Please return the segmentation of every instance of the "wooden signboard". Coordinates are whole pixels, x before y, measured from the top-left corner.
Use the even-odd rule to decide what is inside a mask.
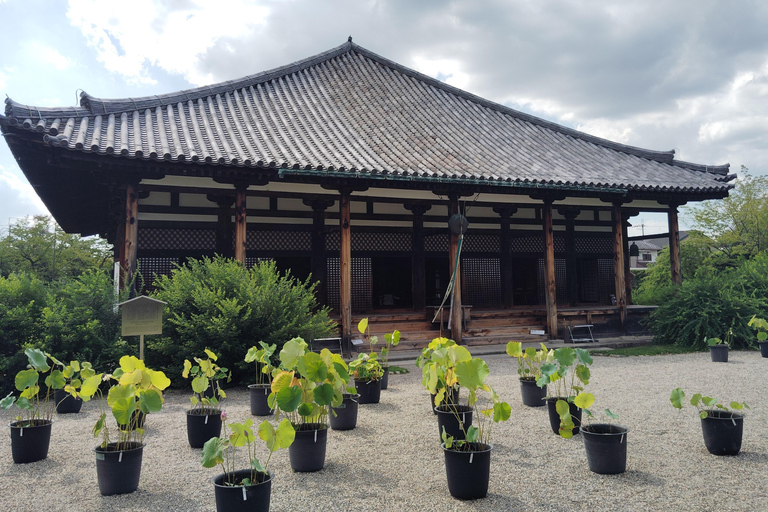
[[[145,296],[140,296],[118,304],[121,309],[122,321],[122,336],[132,336],[136,335],[140,336],[140,357],[143,361],[144,334],[162,334],[162,320],[163,306],[165,302]]]

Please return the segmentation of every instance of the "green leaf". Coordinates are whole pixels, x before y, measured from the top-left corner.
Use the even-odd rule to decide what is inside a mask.
[[[333,399],[334,394],[334,390],[332,386],[328,383],[324,383],[314,388],[313,393],[314,399],[317,404],[321,406],[330,405]]]
[[[683,402],[685,399],[685,394],[681,388],[675,388],[671,393],[670,397],[670,401],[675,408],[682,409],[683,407]]]
[[[212,468],[219,464],[223,464],[224,460],[224,443],[220,437],[214,437],[205,442],[202,451],[202,458],[201,462],[204,468]]]
[[[613,420],[618,420],[619,416],[617,414],[613,413],[608,409],[605,409],[605,412],[606,416]]]
[[[183,367],[182,376],[182,377],[186,379],[189,375],[190,370],[192,366],[190,361],[185,359]]]
[[[92,430],[94,437],[97,437],[100,433],[104,427],[106,419],[106,413],[102,413],[94,426]]]
[[[313,352],[307,352],[304,356],[298,359],[298,368],[300,373],[306,378],[311,381],[318,382],[325,380],[328,368],[320,355]]]
[[[209,386],[209,379],[204,375],[199,375],[192,380],[192,389],[194,393],[202,394]]]
[[[466,434],[466,441],[470,443],[475,443],[479,441],[480,431],[478,427],[473,425],[467,429]]]
[[[302,391],[300,387],[296,386],[291,386],[278,391],[275,395],[275,401],[279,409],[284,412],[291,412],[297,409],[301,403],[302,399]]]
[[[81,387],[80,392],[81,397],[86,401],[95,394],[98,390],[101,382],[102,374],[99,374],[86,378]]]
[[[46,377],[45,382],[46,386],[53,389],[63,389],[66,384],[66,380],[64,374],[59,370],[54,370]],[[77,388],[75,381],[73,381],[73,387]]]
[[[452,436],[448,435],[444,425],[442,429],[441,437],[445,445],[446,450],[447,449],[451,449],[453,445],[454,439]]]
[[[586,385],[587,383],[588,385],[591,375],[590,369],[583,365],[578,365],[576,368],[576,375],[579,380]]]
[[[15,386],[17,390],[22,391],[27,388],[29,388],[37,385],[39,377],[38,371],[34,369],[26,369],[18,372],[15,378]]]
[[[151,389],[139,395],[139,403],[143,412],[157,413],[162,409],[163,399],[161,392]]]
[[[302,403],[298,408],[297,412],[301,416],[305,418],[311,416],[314,410],[314,405],[310,403]]]
[[[250,427],[253,425],[253,420],[249,418],[243,423],[235,423],[229,424],[230,429],[233,431],[229,438],[230,445],[236,447],[244,446],[253,442],[255,438]]]
[[[562,347],[554,350],[554,357],[561,367],[569,367],[575,362],[576,358],[576,352],[573,348],[569,347]]]
[[[471,390],[481,388],[484,384],[486,379],[490,373],[488,366],[482,359],[476,358],[470,360],[457,363],[455,368],[455,372],[458,382],[461,386]]]
[[[264,420],[259,427],[258,434],[261,439],[265,441],[268,449],[273,452],[279,449],[289,447],[293,442],[295,438],[295,430],[288,419],[283,419],[276,430],[268,420]]]
[[[305,341],[301,338],[297,337],[286,342],[280,352],[280,358],[283,368],[290,370],[295,366],[298,359],[305,354],[307,345]]]
[[[510,341],[506,346],[506,353],[511,357],[518,358],[523,356],[522,344],[521,342]]]
[[[496,422],[507,421],[511,416],[511,409],[510,405],[505,402],[499,402],[494,404],[493,409],[493,421]]]
[[[556,364],[552,363],[546,363],[541,366],[541,372],[544,376],[549,377],[550,377],[555,374],[558,370],[558,366]],[[539,387],[544,387],[540,385],[539,385]]]
[[[115,400],[113,404],[111,405],[112,413],[119,425],[129,425],[133,413],[136,409],[136,401],[132,396],[128,398],[122,398]]]
[[[15,402],[16,401],[16,397],[11,393],[9,393],[6,397],[1,400],[0,401],[0,409],[6,410],[12,406]]]
[[[564,400],[558,400],[556,403],[556,410],[561,419],[564,415],[569,413],[569,403]]]
[[[266,473],[265,469],[262,465],[259,460],[255,458],[251,460],[251,467],[258,472],[262,473]]]
[[[586,409],[590,407],[594,403],[595,399],[594,395],[590,393],[581,393],[576,396],[574,400],[574,404],[581,409]]]
[[[363,318],[358,324],[357,328],[358,330],[361,334],[365,334],[367,330],[368,326],[368,318]]]
[[[579,362],[585,365],[590,365],[594,362],[588,350],[579,348],[576,348],[575,351]]]
[[[745,404],[744,404],[737,402],[733,401],[729,404],[732,409],[741,410],[743,409]]]
[[[27,355],[29,363],[34,369],[40,372],[47,372],[50,368],[47,362],[47,358],[46,354],[39,349],[35,348],[27,348],[24,353]]]

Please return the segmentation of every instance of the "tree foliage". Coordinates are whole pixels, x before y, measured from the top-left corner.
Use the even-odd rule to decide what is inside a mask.
[[[162,276],[155,281],[155,298],[167,302],[163,337],[149,340],[147,358],[153,360],[151,364],[165,368],[171,375],[180,372],[185,358],[201,353],[206,347],[214,350],[233,372],[233,380],[254,379],[253,368],[243,360],[249,348],[260,341],[279,346],[295,337],[310,339],[330,335],[335,329],[335,324],[329,318],[327,308],[318,309],[314,293],[315,285],[295,279],[288,273],[280,275],[274,262],[262,262],[248,269],[235,261],[218,257],[213,259],[191,260],[186,265],[177,267],[170,276]]]

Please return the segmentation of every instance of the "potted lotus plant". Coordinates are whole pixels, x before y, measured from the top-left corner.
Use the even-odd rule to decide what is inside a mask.
[[[369,336],[368,327],[368,318],[363,318],[358,324],[358,330],[369,342],[369,353],[359,353],[357,358],[349,363],[349,370],[355,381],[356,392],[360,395],[359,404],[374,404],[379,403],[383,375],[384,371],[378,359],[378,354],[372,350],[378,340],[377,336]]]
[[[137,490],[140,477],[145,432],[142,419],[144,415],[160,412],[164,401],[163,392],[171,382],[162,371],[155,371],[146,367],[143,361],[133,356],[122,356],[119,361],[119,367],[110,375],[106,375],[104,379],[111,383],[106,400],[99,400],[100,415],[93,429],[94,438],[101,435],[102,441],[94,450],[96,457],[96,465],[99,488],[102,495],[109,495],[129,493]],[[116,437],[111,437],[112,431],[107,420],[107,408],[117,423]]]
[[[20,392],[18,398],[11,393],[0,401],[0,408],[6,410],[15,405],[20,410],[14,421],[10,423],[12,456],[15,463],[26,463],[38,461],[47,458],[51,434],[54,405],[52,401],[52,389],[64,387],[64,380],[60,372],[54,374],[52,370],[57,361],[48,354],[37,348],[27,348],[24,352],[28,360],[28,367],[15,375],[15,387]],[[45,385],[45,391],[41,388]]]
[[[747,325],[751,327],[756,331],[756,336],[759,346],[761,354],[763,358],[768,358],[768,321],[762,318],[758,318],[757,315],[753,315]]]
[[[191,407],[186,413],[188,440],[192,448],[201,448],[208,439],[219,436],[221,432],[221,401],[226,398],[226,393],[221,387],[221,383],[225,378],[228,383],[231,379],[231,372],[226,368],[222,368],[216,364],[218,356],[207,348],[203,350],[208,357],[205,359],[194,357],[195,365],[185,359],[182,373],[182,377],[186,379],[191,377],[191,385],[193,394],[190,398]]]
[[[272,373],[275,369],[272,363],[272,359],[277,347],[276,344],[270,344],[260,341],[257,346],[253,346],[246,352],[245,361],[249,363],[255,363],[257,378],[256,383],[248,385],[249,393],[251,414],[255,416],[270,416],[273,412],[267,402],[270,391],[272,377]]]
[[[586,416],[585,421],[580,428],[584,443],[589,468],[592,472],[600,474],[615,474],[624,473],[626,469],[627,451],[627,438],[628,428],[612,422],[618,419],[618,415],[606,408],[603,412],[608,421],[600,422],[592,422],[595,416],[586,404],[582,411]],[[594,397],[590,397],[593,402]]]
[[[552,361],[541,365],[541,375],[536,384],[541,387],[549,386],[548,396],[543,400],[547,403],[551,427],[554,433],[566,438],[570,438],[579,431],[582,409],[590,406],[595,399],[591,394],[583,392],[583,386],[587,385],[591,376],[589,368],[593,361],[588,351],[583,349],[568,347],[561,347],[552,352]]]
[[[484,498],[487,494],[490,474],[490,463],[493,446],[491,442],[491,433],[493,424],[509,420],[511,413],[511,408],[508,403],[502,401],[486,380],[490,373],[487,364],[480,358],[473,357],[468,360],[457,362],[454,369],[458,385],[468,391],[468,404],[473,410],[478,421],[464,431],[464,439],[457,440],[444,430],[442,434],[447,478],[449,491],[453,497],[460,499],[475,499]]]
[[[524,405],[532,407],[538,407],[546,405],[543,400],[546,395],[547,389],[546,385],[539,387],[536,382],[541,378],[541,366],[553,358],[552,351],[548,350],[543,342],[538,350],[533,347],[529,347],[523,350],[521,342],[511,341],[506,345],[506,353],[510,356],[516,358],[518,362],[518,372],[521,389],[522,401]]]
[[[381,386],[382,391],[388,389],[389,365],[389,357],[391,349],[399,344],[401,334],[399,330],[395,330],[391,333],[384,334],[385,345],[381,350],[381,364],[383,371]]]
[[[725,338],[721,339],[717,337],[705,337],[704,340],[709,347],[711,359],[712,362],[728,362],[728,358],[731,339],[733,334],[732,327],[726,333]]]
[[[85,401],[81,394],[81,389],[83,381],[97,374],[88,361],[81,362],[73,360],[67,365],[62,362],[56,363],[60,368],[53,370],[52,375],[57,376],[54,380],[60,383],[63,378],[63,387],[54,390],[54,399],[57,414],[78,413],[81,409],[83,402],[88,400],[87,396]],[[57,378],[60,374],[61,379]]]
[[[431,352],[429,362],[425,363],[423,369],[426,373],[426,386],[429,392],[434,396],[433,403],[438,425],[438,435],[441,435],[444,430],[455,439],[464,439],[467,429],[472,425],[473,417],[473,408],[470,404],[464,405],[459,403],[456,392],[460,387],[456,370],[457,365],[463,362],[471,361],[472,357],[468,349],[454,343],[446,343]]]
[[[212,479],[215,491],[216,508],[218,512],[268,511],[271,497],[271,484],[274,476],[268,469],[272,454],[279,449],[291,446],[295,437],[295,431],[288,419],[283,419],[276,428],[266,419],[258,427],[257,434],[265,443],[269,452],[266,462],[262,465],[256,456],[255,437],[253,430],[253,420],[249,418],[242,423],[226,424],[226,413],[222,412],[225,435],[221,437],[213,437],[205,443],[202,453],[202,465],[207,468],[221,466],[223,473]],[[238,470],[237,453],[246,452],[249,468]]]
[[[458,404],[460,396],[460,390],[458,385],[454,382],[450,385],[446,385],[446,369],[437,360],[433,360],[433,354],[438,351],[448,347],[456,345],[455,341],[446,338],[440,337],[434,339],[423,349],[421,354],[417,357],[416,366],[422,369],[422,384],[430,394],[430,407],[435,415],[437,413],[435,408],[443,404]]]
[[[746,403],[733,401],[729,404],[730,408],[720,403],[717,399],[696,393],[692,396],[688,403],[698,409],[701,421],[702,431],[706,448],[712,455],[737,455],[740,451],[742,442],[744,414],[737,411],[749,408]],[[685,394],[681,388],[675,388],[670,395],[670,401],[675,408],[682,409],[686,401]]]
[[[270,407],[275,408],[277,419],[283,416],[288,419],[296,432],[294,443],[289,447],[289,456],[292,469],[298,472],[309,472],[318,471],[324,468],[327,440],[329,406],[337,407],[342,404],[344,390],[349,381],[349,375],[341,355],[332,353],[327,349],[323,349],[319,354],[308,350],[308,344],[301,338],[294,338],[285,343],[280,353],[280,366],[273,377],[269,402]]]

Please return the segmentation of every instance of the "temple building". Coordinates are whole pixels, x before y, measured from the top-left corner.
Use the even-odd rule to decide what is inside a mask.
[[[643,211],[668,213],[672,277],[680,283],[677,208],[685,203],[726,197],[731,186],[728,165],[704,165],[675,160],[674,151],[652,151],[605,140],[499,105],[397,64],[354,43],[350,40],[339,47],[276,69],[209,86],[149,97],[104,100],[82,92],[79,107],[26,106],[8,99],[0,127],[20,167],[59,225],[68,232],[102,236],[115,245],[115,257],[130,278],[138,269],[150,287],[154,274],[169,273],[174,263],[219,253],[247,264],[269,257],[301,279],[311,274],[318,283],[318,300],[338,312],[344,341],[353,335],[352,315],[388,310],[428,316],[441,301],[455,269],[454,293],[449,305],[452,338],[459,340],[482,311],[537,312],[548,337],[560,337],[568,320],[593,323],[601,314],[624,326],[630,309],[628,220]],[[526,323],[509,317],[496,323]]]

